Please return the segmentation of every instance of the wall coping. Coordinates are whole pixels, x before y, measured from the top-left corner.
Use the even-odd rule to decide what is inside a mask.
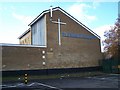
[[[46,48],[48,46],[43,46],[31,45],[26,45],[16,44],[12,44],[4,43],[0,43],[0,46],[10,46],[23,47],[37,47]]]

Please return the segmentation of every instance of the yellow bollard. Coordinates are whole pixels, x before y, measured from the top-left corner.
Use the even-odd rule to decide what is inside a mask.
[[[24,79],[25,79],[24,83],[27,84],[28,82],[28,75],[26,73]]]

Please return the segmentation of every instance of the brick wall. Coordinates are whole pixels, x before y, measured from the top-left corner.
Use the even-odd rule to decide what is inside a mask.
[[[58,67],[62,68],[81,67],[86,67],[99,66],[99,60],[103,59],[102,58],[102,56],[100,46],[100,39],[96,38],[97,39],[87,39],[79,38],[63,37],[61,34],[61,38],[62,44],[60,47],[58,44],[58,25],[51,22],[50,23],[49,12],[46,17],[47,17],[47,48],[48,46],[47,50],[49,53],[51,48],[53,51],[51,53],[51,58],[48,59],[48,63],[49,68],[54,68]],[[81,26],[68,17],[66,15],[59,11],[54,11],[53,14],[53,20],[57,21],[58,18],[60,18],[62,22],[68,23],[66,25],[62,25],[61,28],[61,33],[63,32],[67,32],[79,34],[93,35]]]
[[[45,68],[43,64],[43,63],[45,60],[41,57],[45,54],[42,54],[42,51],[46,51],[46,48],[32,47],[25,47],[21,46],[23,47],[17,46],[2,46],[2,69],[5,70],[22,70],[37,69],[41,69]]]

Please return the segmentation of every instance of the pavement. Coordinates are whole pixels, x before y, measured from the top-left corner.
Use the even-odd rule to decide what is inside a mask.
[[[19,89],[23,90],[23,87],[26,90],[26,89],[31,90],[31,89],[34,90],[64,90],[66,88],[73,89],[75,90],[75,88],[79,89],[84,88],[104,88],[108,89],[106,88],[110,89],[111,88],[118,89],[120,90],[119,88],[120,86],[120,74],[109,74],[107,75],[102,76],[86,77],[75,77],[77,78],[73,77],[75,78],[70,77],[68,78],[64,78],[64,76],[60,78],[56,79],[39,80],[35,80],[31,81],[26,84],[25,84],[21,82],[4,83],[1,85],[0,85],[2,88],[2,90],[10,89],[13,90],[13,89],[15,90]]]

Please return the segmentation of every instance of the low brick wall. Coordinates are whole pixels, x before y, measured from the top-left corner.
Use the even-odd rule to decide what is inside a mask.
[[[46,48],[42,47],[43,48],[39,47],[25,47],[21,46],[23,47],[19,46],[2,46],[2,69],[3,71],[10,70],[23,70],[38,69],[44,69],[46,68],[44,64],[43,66],[43,62],[45,62],[45,61],[42,57],[42,56],[46,56],[41,52],[44,51],[46,52]]]
[[[19,46],[12,45],[14,46],[7,46],[3,45],[2,48],[2,71],[6,71],[23,70],[33,70],[48,69],[52,69],[69,68],[80,68],[95,67],[99,66],[99,61],[101,57],[101,53],[95,53],[91,55],[92,54],[88,51],[87,50],[85,54],[84,51],[85,53],[84,49],[82,53],[81,49],[76,49],[73,51],[71,50],[74,50],[70,48],[66,49],[68,48],[66,46],[62,47],[53,48],[45,47],[36,47],[31,45],[32,47],[17,45]],[[83,54],[84,53],[84,56]]]

